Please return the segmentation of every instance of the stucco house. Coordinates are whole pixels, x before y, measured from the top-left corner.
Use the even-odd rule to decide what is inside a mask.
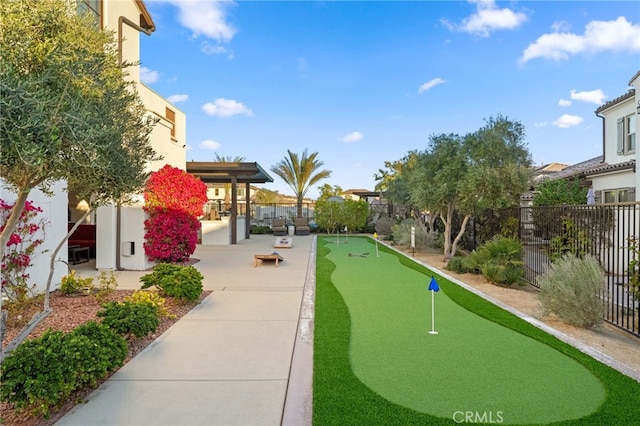
[[[565,167],[560,170],[536,170],[533,186],[547,180],[569,179],[574,180],[580,180],[586,187],[590,188],[590,195],[585,203],[589,202],[589,197],[595,204],[631,202],[637,201],[636,189],[640,184],[640,176],[636,172],[636,166],[640,152],[637,148],[637,136],[640,125],[638,117],[640,113],[640,70],[629,81],[630,89],[624,94],[602,105],[595,110],[595,114],[602,119],[602,155]],[[522,195],[521,202],[522,207],[530,206],[534,193],[530,191]]]
[[[595,197],[596,203],[632,202],[637,200],[636,189],[640,184],[640,176],[636,171],[636,166],[640,152],[637,148],[637,139],[640,110],[640,70],[629,80],[630,91],[604,104],[595,110],[596,115],[602,119],[603,156],[601,165],[588,171],[585,177],[590,180]]]

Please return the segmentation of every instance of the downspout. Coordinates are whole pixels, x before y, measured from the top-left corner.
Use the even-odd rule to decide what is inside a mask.
[[[120,16],[118,19],[118,64],[122,66],[123,36],[123,24],[126,24],[131,27],[150,36],[153,30],[144,28],[124,16]],[[119,271],[122,270],[121,263],[121,229],[122,223],[121,214],[121,204],[119,201],[116,207],[116,232],[115,269]]]
[[[602,120],[602,146],[603,158],[602,163],[606,162],[606,153],[605,136],[606,132],[605,125],[605,117],[601,115],[600,115],[597,110],[595,113],[597,117],[601,118]]]

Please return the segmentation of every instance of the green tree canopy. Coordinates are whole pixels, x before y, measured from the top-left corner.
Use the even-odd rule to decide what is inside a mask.
[[[256,191],[255,198],[255,202],[261,204],[273,203],[277,203],[281,196],[278,191],[270,190],[263,188],[261,188]]]
[[[292,189],[297,200],[297,217],[302,217],[302,206],[303,200],[309,188],[324,179],[330,177],[332,171],[326,170],[320,170],[325,163],[317,159],[318,153],[315,152],[309,155],[306,148],[301,156],[288,150],[288,156],[275,165],[271,167],[271,171],[280,177]]]
[[[510,120],[503,116],[487,119],[485,126],[473,133],[462,136],[453,133],[449,134],[431,135],[427,150],[420,152],[411,152],[409,158],[416,157],[411,167],[402,167],[400,172],[392,179],[387,179],[387,186],[391,181],[396,185],[404,180],[403,186],[396,186],[395,193],[408,195],[411,205],[439,216],[444,225],[444,256],[446,260],[455,255],[457,245],[464,233],[468,222],[476,209],[491,207],[503,207],[517,204],[519,196],[526,188],[529,180],[530,155],[524,143],[524,127],[518,122]],[[454,216],[457,212],[462,219],[460,229],[453,229]],[[406,160],[402,164],[409,164]]]
[[[334,196],[341,197],[343,192],[342,188],[337,185],[332,186],[328,184],[325,184],[317,188],[320,190],[320,195],[316,201],[326,200],[327,199]]]
[[[548,180],[543,182],[538,188],[538,192],[534,195],[533,202],[533,206],[553,206],[566,204],[573,205],[585,204],[588,190],[588,188],[582,186],[579,181],[573,180],[560,179],[558,180]]]

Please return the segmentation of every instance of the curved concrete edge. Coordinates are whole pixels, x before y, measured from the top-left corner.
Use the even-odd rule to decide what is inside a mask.
[[[298,325],[293,352],[281,423],[284,426],[312,426],[313,376],[313,356],[315,301],[316,277],[316,260],[317,238],[314,234],[309,256]]]
[[[387,247],[435,272],[441,276],[494,304],[553,336],[608,366],[633,379],[640,382],[640,372],[587,345],[580,341],[559,331],[536,319],[486,294],[451,276],[444,272],[408,255],[385,242],[379,241]]]

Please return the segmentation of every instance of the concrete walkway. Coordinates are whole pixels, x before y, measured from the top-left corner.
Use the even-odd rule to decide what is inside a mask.
[[[59,421],[56,425],[289,425],[302,426],[311,424],[311,386],[313,330],[313,307],[315,287],[315,236],[293,236],[292,249],[272,248],[276,238],[271,235],[252,235],[251,239],[227,246],[199,246],[193,256],[201,261],[194,265],[204,276],[203,287],[214,292],[89,396],[86,403],[78,405]],[[139,289],[141,272],[118,272],[119,289]],[[254,267],[254,254],[269,254],[276,251],[285,259],[276,268],[273,262],[263,262]]]

